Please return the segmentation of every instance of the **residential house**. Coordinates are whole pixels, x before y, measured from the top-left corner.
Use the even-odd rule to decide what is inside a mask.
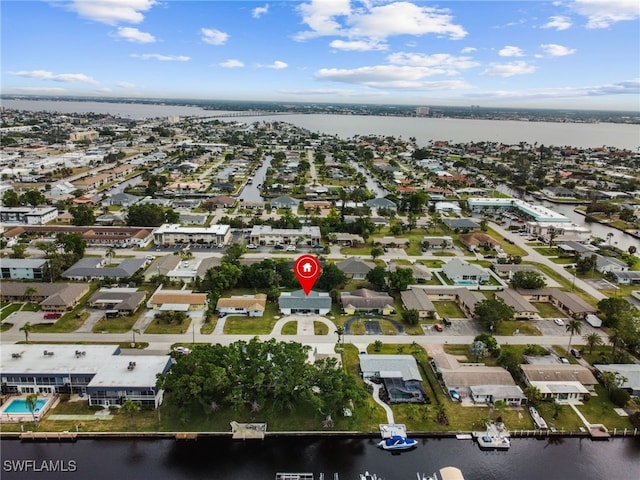
[[[219,298],[215,309],[221,314],[241,316],[258,317],[262,317],[266,308],[267,296],[264,294],[258,294],[254,295],[235,296],[228,298]]]
[[[155,310],[166,311],[201,311],[205,309],[207,305],[207,293],[193,293],[189,290],[159,290],[153,294],[147,303],[147,307]]]
[[[486,247],[492,249],[500,249],[501,247],[500,243],[495,239],[489,235],[485,233],[479,232],[460,234],[459,237],[460,242],[470,251],[478,251],[482,247]]]
[[[231,228],[229,225],[224,225],[220,224],[200,227],[184,227],[179,224],[163,224],[153,232],[154,241],[156,245],[168,245],[179,244],[204,243],[214,245],[227,245],[230,241],[232,237]]]
[[[476,222],[469,218],[443,218],[442,220],[445,225],[449,228],[453,230],[462,231],[468,231],[480,229],[480,224]]]
[[[334,234],[336,243],[342,246],[346,246],[361,245],[365,243],[364,238],[360,235],[338,232]]]
[[[269,202],[272,208],[281,209],[289,209],[296,210],[300,201],[291,197],[287,196],[280,196],[270,200]]]
[[[442,272],[456,285],[476,285],[483,284],[490,280],[490,274],[486,269],[470,264],[467,262],[458,258],[454,258],[442,265]]]
[[[615,282],[619,284],[626,285],[634,284],[636,283],[640,283],[640,271],[614,271],[610,272]]]
[[[310,291],[308,296],[303,290],[299,290],[291,292],[282,292],[279,298],[279,306],[280,312],[284,315],[313,315],[325,315],[329,313],[331,309],[331,298],[328,293],[322,292]]]
[[[348,279],[363,280],[365,279],[368,272],[372,270],[375,266],[373,263],[364,261],[356,257],[350,257],[343,261],[336,263],[336,266],[345,274]]]
[[[422,248],[429,249],[433,249],[437,248],[442,249],[448,249],[453,248],[453,241],[452,237],[448,236],[434,237],[428,237],[426,236],[422,238],[421,243]]]
[[[214,207],[212,208],[230,208],[236,203],[236,198],[226,195],[219,195],[210,198],[206,200],[206,204]]]
[[[393,213],[397,212],[397,207],[396,203],[386,198],[377,198],[371,199],[366,201],[365,203],[373,212],[377,212],[381,209],[393,212]]]
[[[620,388],[627,390],[632,396],[640,396],[640,365],[633,363],[631,364],[593,364],[594,367],[599,373],[608,372],[615,374],[617,378],[621,379]]]
[[[89,285],[86,283],[55,283],[33,282],[13,282],[5,281],[0,283],[0,298],[5,302],[35,302],[39,304],[42,310],[62,313],[73,309],[82,298],[85,295],[89,292]]]
[[[434,206],[436,212],[440,214],[445,213],[452,213],[456,215],[460,215],[462,211],[461,207],[456,203],[441,201],[437,201]]]
[[[0,260],[0,278],[8,280],[33,280],[40,281],[44,279],[45,271],[47,267],[47,259],[14,259],[3,257]]]
[[[296,229],[283,229],[273,228],[268,225],[257,225],[252,228],[250,235],[250,242],[257,245],[267,245],[269,246],[279,244],[302,244],[311,246],[320,244],[321,236],[320,228],[317,226],[306,226]]]
[[[534,290],[525,290],[521,289],[517,291],[526,299],[531,302],[547,302],[551,303],[569,316],[579,315],[583,317],[588,314],[595,314],[598,310],[573,293],[563,291],[558,288],[551,287]]]
[[[528,271],[541,273],[534,265],[524,264],[495,264],[490,267],[499,277],[504,278],[511,280],[516,272],[528,272]]]
[[[412,288],[409,290],[400,292],[401,297],[404,308],[408,310],[417,310],[420,318],[426,318],[428,317],[439,318],[435,307],[424,289],[420,288]]]
[[[110,279],[118,280],[130,278],[141,268],[145,265],[146,260],[134,258],[125,259],[115,266],[107,267],[104,266],[104,259],[98,258],[83,258],[62,273],[62,277],[72,280],[81,281],[88,281]]]
[[[520,294],[516,291],[512,289],[504,289],[506,290],[499,291],[495,293],[495,297],[500,299],[514,310],[515,319],[520,320],[528,320],[541,318],[537,309],[535,306],[534,306]]]
[[[617,258],[605,256],[597,254],[587,254],[587,256],[595,255],[596,259],[596,264],[595,268],[599,273],[605,274],[611,272],[624,272],[629,270],[629,267],[627,263],[617,259]]]
[[[358,312],[364,312],[381,314],[386,315],[390,315],[394,310],[394,299],[387,292],[377,292],[364,288],[349,292],[341,292],[341,300],[342,308],[346,314],[352,315]]]
[[[41,225],[44,225],[57,219],[58,215],[58,210],[54,207],[12,207],[0,206],[0,223],[7,224]]]
[[[149,244],[153,238],[151,228],[137,227],[88,226],[64,226],[60,225],[32,226],[23,226],[11,227],[4,232],[4,237],[8,239],[14,238],[24,233],[35,235],[54,237],[60,233],[79,233],[89,246],[114,247],[123,248],[136,246],[143,247]]]
[[[362,378],[368,381],[375,380],[381,380],[384,385],[390,403],[423,403],[428,400],[422,386],[422,378],[415,358],[411,355],[359,354],[360,367]]]
[[[119,316],[132,315],[143,304],[146,297],[146,293],[135,288],[101,288],[89,299],[87,303],[89,307],[101,309],[117,311]]]
[[[398,268],[407,269],[411,269],[414,279],[420,283],[422,283],[431,280],[432,276],[433,276],[430,269],[421,263],[413,263],[409,265],[399,265],[395,263],[391,262],[389,265],[389,271],[392,272],[396,271]]]
[[[580,365],[568,364],[553,364],[549,365],[535,364],[532,365],[524,364],[520,366],[526,383],[537,388],[540,392],[543,399],[555,399],[561,401],[565,400],[582,401],[586,396],[591,394],[598,382],[589,369]]]
[[[433,359],[430,363],[436,374],[443,382],[447,390],[455,390],[462,399],[469,399],[475,404],[481,404],[494,403],[499,400],[503,401],[512,406],[519,406],[527,403],[527,398],[521,389],[517,385],[510,373],[504,368],[496,366],[487,366],[481,363],[460,362],[452,355],[444,353],[433,354]]]
[[[456,302],[469,318],[473,316],[476,304],[486,299],[483,294],[477,291],[472,291],[467,288],[446,286],[414,286],[410,289],[414,291],[418,306],[421,304],[428,306],[426,312],[423,316],[427,316],[430,306],[425,302],[424,298],[425,294],[429,301],[433,302],[440,301],[452,301]],[[410,296],[407,296],[408,301],[413,300]]]

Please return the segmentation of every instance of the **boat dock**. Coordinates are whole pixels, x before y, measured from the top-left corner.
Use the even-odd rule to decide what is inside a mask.
[[[37,432],[29,431],[21,433],[19,437],[21,441],[60,441],[75,442],[77,438],[77,434],[74,432]]]
[[[399,436],[403,438],[407,438],[406,429],[406,424],[380,424],[379,426],[382,438],[385,439],[390,438],[394,436]]]
[[[235,421],[231,422],[232,436],[233,439],[264,439],[266,434],[267,427],[267,423],[239,423]]]

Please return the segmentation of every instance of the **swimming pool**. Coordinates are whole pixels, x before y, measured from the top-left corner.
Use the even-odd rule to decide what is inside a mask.
[[[2,413],[9,414],[32,414],[28,407],[25,399],[13,399],[2,411]],[[34,413],[39,413],[42,409],[47,403],[47,400],[42,399],[38,399],[35,406]]]

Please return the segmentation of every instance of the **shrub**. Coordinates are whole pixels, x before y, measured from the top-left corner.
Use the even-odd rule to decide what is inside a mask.
[[[609,395],[610,399],[615,405],[619,407],[623,407],[629,402],[630,398],[630,394],[624,389],[617,388],[612,390]]]

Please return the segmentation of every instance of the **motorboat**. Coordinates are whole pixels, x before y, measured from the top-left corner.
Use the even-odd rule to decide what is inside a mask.
[[[508,437],[500,436],[491,436],[486,434],[477,437],[477,441],[480,447],[486,449],[494,449],[505,450],[510,448],[510,441]]]
[[[360,480],[378,480],[378,478],[376,474],[370,474],[367,470],[364,474],[360,474]]]
[[[408,450],[416,447],[418,442],[414,439],[410,438],[406,438],[398,435],[395,435],[383,440],[379,442],[378,447],[379,447],[385,450],[394,451],[399,451]]]
[[[423,474],[417,473],[417,480],[438,480],[436,473],[434,472],[432,475],[428,475],[424,473]]]
[[[530,405],[529,410],[532,418],[535,424],[536,428],[541,429],[548,429],[548,426],[546,422],[540,415],[536,408]]]

